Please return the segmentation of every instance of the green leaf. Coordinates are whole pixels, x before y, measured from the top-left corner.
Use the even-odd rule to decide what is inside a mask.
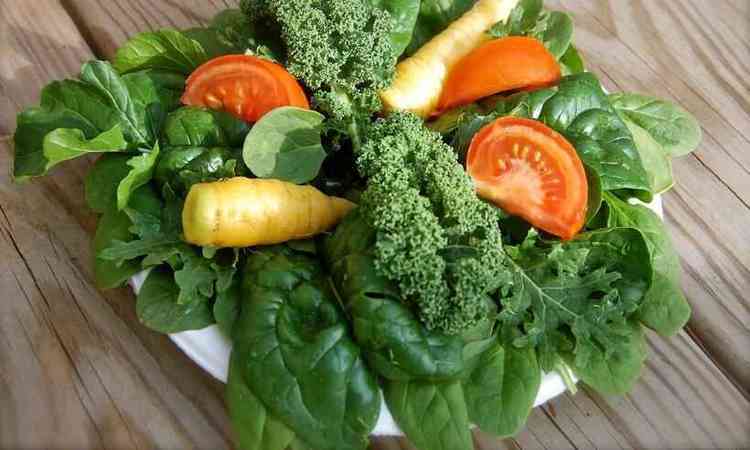
[[[125,261],[155,254],[164,255],[172,255],[179,250],[175,247],[183,243],[178,237],[160,234],[143,239],[135,240],[129,242],[119,241],[114,242],[111,246],[99,252],[97,257],[104,260],[113,261],[117,264],[123,264]],[[152,259],[157,264],[161,263],[164,259],[156,260]],[[154,263],[145,265],[156,265]]]
[[[115,56],[113,64],[118,72],[123,73],[146,69],[159,69],[177,72],[187,76],[208,59],[207,55],[199,43],[187,37],[182,33],[172,29],[163,29],[158,31],[140,33],[120,47]]]
[[[542,20],[533,31],[532,34],[544,43],[545,47],[559,60],[567,51],[570,46],[573,35],[573,22],[571,18],[568,14],[558,11],[552,11],[550,12],[545,12]]]
[[[410,55],[414,53],[423,45],[450,25],[453,21],[457,19],[473,6],[475,0],[422,0],[420,4],[420,8],[418,17],[414,27],[412,38],[406,50],[405,54]]]
[[[384,384],[384,395],[389,408],[399,426],[415,447],[421,450],[470,450],[474,449],[470,429],[470,424],[461,382],[442,383],[389,381]]]
[[[167,334],[175,333],[188,330],[202,329],[215,322],[208,302],[199,302],[188,304],[181,304],[177,302],[179,291],[171,271],[163,266],[151,270],[137,296],[136,310],[139,320],[146,326],[156,331]]]
[[[595,171],[588,167],[584,166],[586,172],[588,191],[586,222],[585,222],[588,226],[594,219],[601,208],[602,202],[602,185],[599,177]]]
[[[537,361],[533,347],[517,348],[510,344],[504,348],[497,342],[481,356],[480,362],[463,384],[469,419],[481,429],[498,437],[512,436],[518,433],[526,422],[538,393],[541,382],[541,369]]]
[[[226,40],[217,29],[209,27],[194,27],[182,31],[184,36],[198,43],[202,47],[206,54],[207,59],[212,59],[221,56],[231,54],[243,53],[245,49],[239,49],[232,43]]]
[[[88,153],[96,153],[115,152],[123,150],[127,147],[119,125],[115,125],[111,130],[102,133],[91,140],[87,140],[83,132],[79,129],[74,129],[58,128],[47,134],[44,139],[43,145],[43,149],[44,156],[47,162],[45,169],[45,173],[58,163],[78,157]]]
[[[238,448],[250,450],[285,450],[295,438],[294,433],[281,422],[270,415],[264,405],[252,392],[245,381],[242,374],[242,364],[236,351],[230,357],[229,369],[226,390],[226,398],[229,413],[237,440]]]
[[[645,130],[672,156],[680,156],[688,154],[697,148],[702,138],[701,128],[695,117],[681,107],[667,101],[644,95],[629,93],[610,94],[610,100],[617,111],[625,117]]]
[[[270,24],[263,21],[251,22],[243,12],[235,8],[229,8],[218,13],[211,21],[210,27],[215,30],[223,41],[229,43],[237,50],[233,53],[241,53],[247,50],[275,61],[283,61],[287,58],[283,42],[278,36],[278,31]]]
[[[585,71],[585,64],[582,57],[574,45],[571,44],[559,60],[563,77],[564,76],[582,73]]]
[[[216,297],[216,301],[213,308],[213,312],[216,322],[223,333],[228,337],[232,338],[232,330],[240,312],[242,297],[240,286],[239,277],[234,277],[230,287],[218,293]]]
[[[640,375],[647,353],[646,343],[642,327],[638,322],[630,322],[623,324],[613,324],[613,329],[620,337],[620,344],[615,351],[610,352],[598,347],[593,348],[585,366],[577,365],[575,357],[569,353],[563,353],[563,355],[577,376],[584,382],[599,392],[605,395],[622,395],[630,391]]]
[[[138,156],[134,156],[127,161],[127,165],[131,167],[127,175],[119,184],[117,190],[117,208],[122,211],[128,204],[131,194],[139,187],[150,182],[159,153],[159,147],[158,142],[151,151]]]
[[[273,178],[300,184],[307,183],[316,177],[327,154],[321,144],[321,126],[324,119],[323,115],[314,111],[293,107],[282,107],[273,110],[261,118],[250,131],[246,138],[243,148],[244,162],[254,175],[261,178]]]
[[[628,119],[625,119],[624,122],[633,136],[634,142],[644,166],[653,192],[656,194],[662,193],[668,190],[673,186],[674,182],[672,174],[672,165],[668,154],[659,143],[654,140],[648,132]]]
[[[95,255],[117,242],[126,242],[136,238],[129,230],[132,222],[124,212],[110,208],[99,220],[93,242]],[[118,287],[125,283],[132,276],[142,270],[138,261],[127,261],[119,265],[112,261],[107,260],[94,256],[94,272],[96,283],[99,288],[106,289]]]
[[[211,147],[215,146],[228,147],[240,146],[244,140],[249,130],[249,125],[223,112],[197,107],[182,107],[169,114],[165,123],[164,132],[166,143],[170,146],[203,147]]]
[[[243,301],[241,314],[234,326],[235,351],[242,362],[242,373],[252,392],[259,398],[272,414],[292,429],[297,436],[318,450],[333,450],[364,449],[380,412],[381,401],[375,377],[365,367],[357,347],[348,336],[348,324],[340,312],[319,262],[307,255],[295,253],[283,245],[258,249],[248,256],[243,279]]]
[[[392,27],[391,32],[391,45],[394,57],[397,58],[405,51],[411,40],[420,10],[420,0],[369,0],[372,5],[389,13]]]
[[[15,181],[23,181],[31,177],[43,175],[46,171],[49,161],[44,157],[43,142],[47,134],[59,128],[80,130],[86,139],[92,139],[103,132],[111,129],[120,122],[117,114],[102,94],[94,87],[82,82],[72,80],[54,81],[41,91],[41,105],[24,110],[17,116],[17,127],[13,137],[14,145],[14,156],[13,173]]]
[[[651,262],[653,269],[653,283],[638,311],[638,317],[644,325],[665,336],[675,335],[690,319],[691,309],[680,288],[680,262],[669,235],[662,221],[654,212],[643,206],[630,204],[610,195],[605,195],[608,211],[608,226],[624,226],[636,228],[643,234],[649,247]]]
[[[105,97],[112,108],[117,112],[124,135],[131,144],[138,145],[142,144],[151,145],[146,124],[146,112],[141,106],[136,104],[126,84],[109,63],[95,60],[84,64],[82,68],[80,78],[98,89],[101,94]]]
[[[86,175],[84,183],[85,191],[85,196],[87,203],[92,210],[98,213],[103,213],[108,210],[116,207],[116,196],[117,188],[120,182],[129,173],[130,169],[127,163],[131,156],[126,154],[119,154],[109,153],[99,157]]]

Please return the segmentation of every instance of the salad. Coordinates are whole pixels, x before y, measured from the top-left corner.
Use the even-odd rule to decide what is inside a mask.
[[[572,43],[573,23],[568,13],[546,10],[540,0],[242,0],[240,8],[223,11],[206,27],[145,32],[124,43],[112,61],[87,61],[78,77],[52,82],[42,90],[40,104],[19,113],[14,140],[14,177],[19,183],[45,174],[64,161],[100,152],[85,180],[86,204],[101,217],[94,237],[96,282],[102,289],[121,286],[137,273],[149,270],[135,306],[142,324],[161,333],[174,333],[217,324],[233,343],[226,398],[240,449],[364,449],[385,403],[412,444],[421,450],[472,449],[471,426],[499,436],[513,436],[526,424],[544,372],[558,372],[573,393],[576,378],[602,394],[624,394],[636,383],[646,357],[645,327],[667,337],[684,327],[691,309],[680,289],[680,262],[660,218],[643,205],[673,185],[671,158],[692,152],[701,140],[700,126],[688,112],[666,101],[635,93],[607,93]]]

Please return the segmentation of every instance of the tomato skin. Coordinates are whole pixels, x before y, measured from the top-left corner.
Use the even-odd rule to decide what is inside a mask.
[[[474,181],[478,196],[495,204],[507,212],[522,218],[535,227],[566,240],[574,237],[584,225],[588,194],[587,180],[583,164],[572,145],[562,136],[539,121],[513,117],[503,117],[485,126],[474,136],[467,154],[467,171]]]
[[[309,110],[309,103],[302,88],[293,76],[280,65],[268,60],[250,55],[225,55],[210,60],[199,67],[187,78],[185,91],[181,99],[182,104],[194,106],[202,106],[217,110],[223,110],[247,122],[255,122],[272,109],[283,106],[295,106]]]
[[[444,85],[438,107],[438,113],[459,106],[471,103],[477,100],[494,94],[511,90],[536,88],[551,85],[559,81],[561,74],[560,67],[555,58],[539,40],[527,37],[514,36],[492,40],[485,43],[463,58],[451,71]]]

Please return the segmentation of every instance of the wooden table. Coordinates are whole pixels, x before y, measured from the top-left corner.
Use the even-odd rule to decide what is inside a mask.
[[[37,102],[39,90],[49,81],[74,75],[87,59],[111,57],[116,48],[133,33],[161,27],[185,27],[202,23],[233,2],[211,0],[0,0],[0,239],[0,448],[191,448],[218,449],[231,447],[232,439],[222,397],[223,386],[199,369],[166,338],[138,325],[132,295],[128,290],[100,291],[93,287],[91,237],[96,222],[83,201],[82,178],[92,161],[80,160],[61,166],[50,176],[26,185],[14,185],[8,177],[12,158],[10,139],[19,109]],[[533,412],[526,429],[513,439],[500,441],[476,434],[479,448],[750,448],[750,80],[750,0],[548,0],[550,7],[571,11],[577,24],[576,41],[590,67],[610,90],[638,91],[672,99],[690,110],[703,124],[704,140],[698,152],[673,164],[678,184],[664,199],[667,222],[683,261],[683,287],[695,311],[688,329],[670,340],[650,335],[651,354],[641,380],[629,396],[608,399],[584,389],[576,395],[566,394]],[[407,448],[401,439],[379,439],[373,446],[380,449]]]

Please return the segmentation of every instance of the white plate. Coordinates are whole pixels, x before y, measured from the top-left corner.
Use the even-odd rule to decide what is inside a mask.
[[[227,337],[223,335],[216,324],[203,329],[172,334],[170,338],[188,357],[218,380],[226,382],[228,371],[228,366],[231,349],[231,343]],[[541,385],[534,406],[538,406],[563,393],[566,387],[561,377],[557,372],[543,374]],[[377,423],[373,431],[374,435],[402,435],[384,401],[381,412]],[[133,289],[137,294],[148,272],[144,271],[131,278],[130,283]],[[663,218],[663,211],[661,197],[657,195],[653,202],[647,206],[656,212]]]

